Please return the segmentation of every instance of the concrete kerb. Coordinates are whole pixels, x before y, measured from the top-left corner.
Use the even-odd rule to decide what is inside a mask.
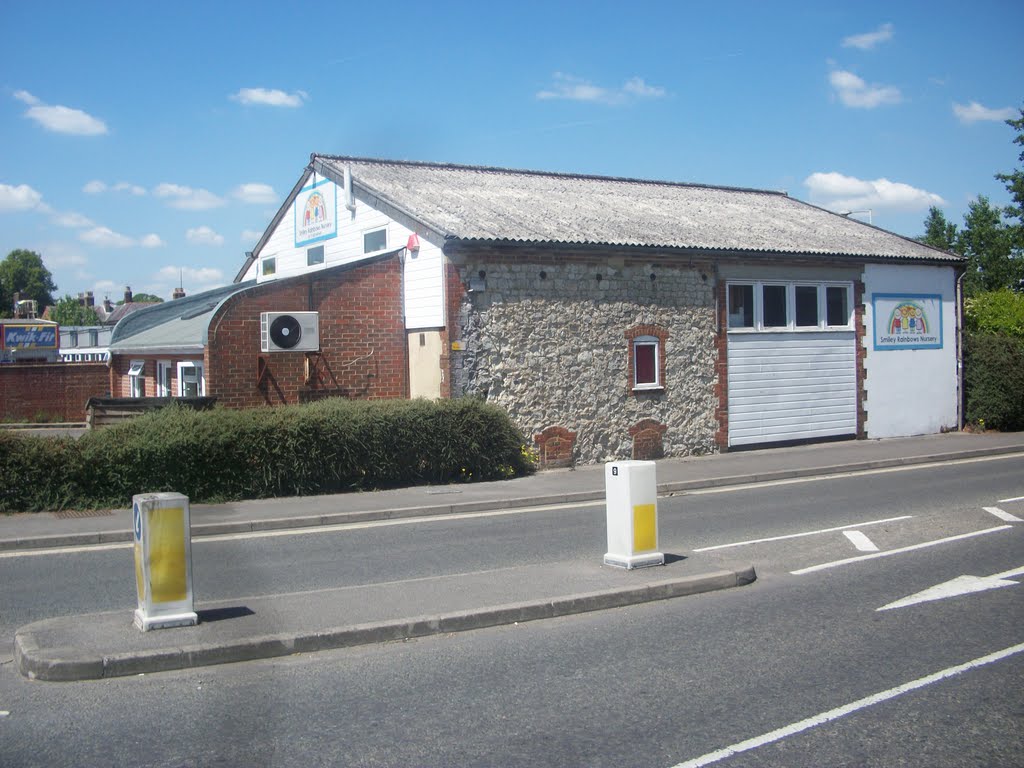
[[[460,514],[563,504],[583,503],[603,500],[606,494],[601,489],[561,494],[486,500],[442,505],[419,506],[367,511],[356,511],[283,517],[233,522],[192,524],[191,530],[193,537],[317,527],[367,522]],[[832,475],[962,459],[980,458],[1021,452],[1021,446],[997,446],[944,453],[854,462],[827,466],[790,469],[659,483],[657,489],[659,496],[665,496],[697,490],[816,476]],[[0,540],[0,552],[4,551],[127,542],[131,540],[131,531],[126,530],[6,539]]]
[[[211,643],[114,653],[88,652],[71,647],[39,648],[35,631],[53,620],[37,622],[17,631],[15,638],[15,661],[20,673],[29,679],[58,682],[98,679],[158,672],[269,658],[370,644],[389,642],[539,620],[669,599],[746,585],[757,579],[754,568],[750,566],[736,571],[723,570],[673,579],[655,581],[641,585],[446,613],[289,634],[284,633]],[[77,621],[89,621],[87,615]],[[97,614],[100,618],[111,614]]]

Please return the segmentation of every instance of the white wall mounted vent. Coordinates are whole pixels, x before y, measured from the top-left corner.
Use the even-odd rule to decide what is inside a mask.
[[[261,352],[298,351],[306,352],[319,350],[319,321],[318,312],[261,312]]]

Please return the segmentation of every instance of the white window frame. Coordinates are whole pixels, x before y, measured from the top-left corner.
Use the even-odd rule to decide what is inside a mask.
[[[387,250],[388,246],[388,229],[387,225],[382,227],[375,227],[362,232],[363,244],[363,254],[379,253]],[[366,236],[377,233],[378,232],[384,232],[384,247],[371,251],[366,250]]]
[[[276,255],[272,256],[263,257],[260,262],[260,277],[270,277],[276,275]]]
[[[657,336],[646,335],[635,337],[632,341],[633,369],[633,391],[659,390],[664,388],[660,360],[660,347],[661,341]],[[638,370],[637,359],[637,349],[641,346],[653,346],[654,362],[654,382],[639,383],[637,379]]]
[[[853,287],[852,282],[809,280],[747,280],[738,279],[726,281],[726,329],[728,333],[742,334],[757,333],[796,333],[819,332],[839,332],[850,331],[854,329]],[[753,327],[729,327],[728,304],[729,291],[732,286],[753,286]],[[764,286],[779,286],[786,285],[787,321],[785,326],[765,327],[764,322],[763,291]],[[817,288],[818,323],[813,326],[796,326],[796,286]],[[830,288],[844,289],[846,296],[847,319],[844,325],[828,325],[827,320],[827,290]]]
[[[178,383],[177,390],[179,397],[186,397],[185,390],[185,372],[189,369],[194,369],[196,373],[198,381],[198,392],[196,396],[205,396],[205,385],[204,366],[202,361],[181,361],[177,363],[177,379]]]
[[[129,382],[129,397],[134,398],[140,398],[144,397],[145,387],[144,370],[145,364],[145,360],[131,360],[129,370],[127,375]]]
[[[174,371],[174,363],[169,360],[158,360],[156,366],[157,375],[156,380],[156,395],[159,397],[172,397],[172,387],[170,381],[171,375]]]

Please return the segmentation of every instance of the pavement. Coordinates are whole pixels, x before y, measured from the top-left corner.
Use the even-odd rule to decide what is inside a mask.
[[[751,565],[722,570],[695,553],[669,558],[665,566],[628,570],[601,565],[599,552],[593,560],[507,568],[301,593],[301,597],[278,595],[197,604],[199,626],[142,632],[132,627],[133,604],[118,612],[54,618],[27,625],[16,632],[15,655],[19,671],[29,678],[54,681],[90,679],[155,672],[412,638],[566,615],[747,585],[757,578]],[[604,465],[542,471],[530,477],[495,482],[406,488],[374,492],[191,505],[192,538],[213,535],[605,500]],[[709,488],[1024,452],[1024,433],[955,433],[919,437],[842,441],[658,460],[656,470],[659,496]],[[130,541],[133,534],[130,509],[0,516],[0,552]]]

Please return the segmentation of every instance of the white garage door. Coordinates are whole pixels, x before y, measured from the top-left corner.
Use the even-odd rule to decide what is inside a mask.
[[[856,361],[854,332],[729,334],[727,358],[729,445],[733,446],[856,434]]]

